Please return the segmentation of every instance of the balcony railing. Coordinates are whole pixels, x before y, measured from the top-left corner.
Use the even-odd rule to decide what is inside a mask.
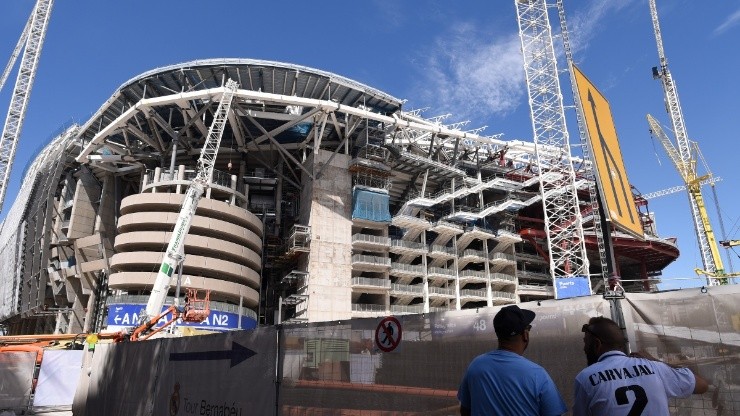
[[[496,291],[492,291],[492,297],[495,298],[501,298],[515,300],[516,298],[515,294],[507,292]]]
[[[448,268],[434,267],[429,267],[428,270],[428,275],[441,275],[446,276],[450,278],[454,278],[456,274],[454,270],[446,269]]]
[[[404,293],[416,295],[423,295],[423,286],[419,285],[409,285],[395,284],[395,283],[391,285],[391,293]]]
[[[369,286],[381,288],[389,288],[391,284],[391,281],[387,279],[370,278],[360,277],[352,277],[352,286]]]
[[[471,249],[467,249],[462,252],[461,258],[462,257],[473,257],[482,259],[486,259],[487,257],[484,251],[482,251]]]
[[[431,287],[429,287],[429,292],[430,296],[435,295],[441,295],[447,297],[454,297],[455,295],[455,289],[453,288]]]
[[[513,276],[507,274],[501,273],[492,273],[491,275],[491,279],[494,280],[504,281],[514,283],[516,283],[516,278]]]
[[[461,281],[480,281],[485,282],[487,279],[486,272],[484,271],[467,270],[459,272],[458,276]]]
[[[412,265],[396,262],[391,262],[391,270],[393,271],[422,276],[424,275],[424,269],[423,265]]]
[[[470,297],[487,298],[486,290],[484,290],[464,289],[460,291],[460,297]]]
[[[438,253],[446,254],[452,257],[454,257],[456,254],[454,247],[450,247],[438,245],[431,245],[429,248],[429,254]]]
[[[393,239],[390,244],[392,248],[397,247],[411,250],[421,252],[427,251],[427,245],[417,242],[408,241],[397,239]]]
[[[550,275],[545,273],[538,272],[534,272],[522,270],[517,270],[517,277],[522,278],[528,279],[532,279],[546,281],[551,281],[552,279]]]
[[[352,304],[352,312],[385,312],[387,308],[383,305],[371,304]]]
[[[491,253],[490,258],[490,260],[495,262],[499,261],[512,262],[516,261],[516,257],[510,254],[497,252],[498,253]]]
[[[352,243],[364,243],[376,245],[389,246],[390,244],[390,240],[388,237],[378,236],[366,234],[361,234],[360,233],[352,235]]]
[[[391,262],[390,258],[384,257],[365,255],[358,254],[354,254],[352,257],[352,265],[359,263],[374,265],[379,266],[390,266]]]
[[[424,312],[423,305],[391,305],[390,308],[391,313],[400,314],[419,314]]]

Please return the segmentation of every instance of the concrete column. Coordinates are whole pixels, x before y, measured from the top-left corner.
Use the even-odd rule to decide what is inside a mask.
[[[488,240],[483,238],[483,248],[486,258],[485,267],[485,271],[487,278],[486,289],[487,287],[487,306],[489,307],[493,306],[492,295],[491,279],[490,266],[490,260],[488,250]]]
[[[276,218],[275,216],[276,224],[277,228],[280,229],[281,224],[282,210],[282,193],[283,183],[282,176],[284,164],[282,158],[278,163],[277,168],[278,176],[275,195],[276,201],[275,199]]]
[[[160,167],[156,167],[155,169],[153,181],[152,183],[155,184],[159,182],[160,182],[161,173],[161,169]],[[152,193],[156,193],[157,191],[156,186],[153,186],[152,189]]]
[[[177,179],[179,181],[184,181],[185,177],[185,165],[180,165],[178,166]],[[182,192],[182,186],[183,185],[179,184],[176,187],[176,193],[179,194]]]
[[[430,306],[429,295],[428,270],[427,268],[428,266],[427,253],[422,255],[422,259],[424,271],[423,284],[423,312],[428,314]],[[426,230],[424,230],[421,235],[422,241],[426,245]]]
[[[231,175],[230,189],[235,192],[231,194],[230,201],[230,205],[235,205],[236,198],[236,194],[235,193],[237,189],[237,176],[235,175]]]
[[[457,242],[457,238],[456,234],[453,238],[453,246],[455,253],[454,261],[455,279],[456,303],[456,310],[461,310],[461,305],[460,292],[461,290],[459,278],[458,261]]]

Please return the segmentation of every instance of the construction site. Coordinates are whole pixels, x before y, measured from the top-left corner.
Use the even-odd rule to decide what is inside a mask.
[[[38,0],[14,55],[24,48],[18,81],[0,145],[0,201],[8,211],[0,229],[0,351],[29,355],[29,367],[42,365],[34,349],[52,345],[78,351],[76,374],[93,388],[76,387],[74,414],[165,414],[156,398],[132,399],[154,387],[166,399],[186,397],[185,380],[205,374],[226,384],[238,374],[214,376],[212,369],[165,370],[174,356],[214,343],[238,343],[262,359],[238,377],[260,374],[282,386],[248,384],[261,396],[259,404],[233,404],[240,393],[236,385],[203,399],[191,385],[179,414],[213,414],[376,415],[456,414],[456,384],[473,354],[490,348],[492,316],[499,306],[523,303],[542,308],[537,315],[558,317],[542,323],[540,336],[561,348],[580,349],[580,324],[586,316],[614,314],[614,303],[624,305],[630,342],[655,349],[655,354],[688,354],[709,371],[722,375],[716,399],[738,412],[737,375],[740,317],[732,305],[738,293],[722,263],[718,247],[735,243],[714,238],[700,187],[712,179],[698,174],[665,58],[654,0],[650,2],[661,65],[652,70],[663,85],[675,139],[670,139],[651,115],[647,119],[685,182],[703,261],[701,294],[719,305],[703,321],[690,312],[704,307],[694,294],[658,295],[661,272],[681,255],[674,239],[659,236],[646,198],[630,187],[606,99],[572,62],[562,2],[557,2],[566,65],[558,64],[545,0],[515,1],[533,129],[532,141],[508,140],[420,110],[405,109],[405,100],[334,73],[290,63],[251,59],[203,59],[153,69],[125,81],[86,122],[65,127],[32,159],[17,195],[6,195],[10,168],[53,1]],[[31,406],[38,378],[31,370],[29,390],[20,382],[23,397],[0,396],[0,409],[42,415],[43,405]],[[580,139],[569,139],[559,69],[568,68],[578,115]],[[376,323],[390,316],[398,326],[397,347],[404,326],[403,350],[392,352],[378,345]],[[555,362],[543,345],[534,349],[535,356],[563,371],[557,383],[565,395],[580,362]],[[133,356],[126,349],[149,348],[159,365],[128,368]],[[116,340],[154,337],[139,348],[129,343],[99,344],[107,335]],[[689,407],[726,415],[701,399],[688,399]],[[384,405],[368,404],[370,397],[399,395]],[[646,315],[671,321],[657,332]],[[135,388],[119,384],[132,378],[143,382]],[[705,333],[690,332],[695,319]],[[435,354],[445,357],[435,364],[425,360]],[[570,142],[578,142],[582,152],[575,156]],[[461,353],[456,358],[444,353],[446,347]]]

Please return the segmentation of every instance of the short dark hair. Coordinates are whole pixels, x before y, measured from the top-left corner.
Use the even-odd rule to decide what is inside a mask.
[[[616,322],[608,318],[602,316],[600,317],[594,317],[590,318],[588,323],[581,330],[590,334],[602,342],[608,348],[623,350],[625,343],[625,338],[622,330]]]

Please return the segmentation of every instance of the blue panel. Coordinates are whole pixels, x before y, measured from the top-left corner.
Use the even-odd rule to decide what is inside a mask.
[[[588,278],[584,276],[573,276],[575,277],[563,278],[558,278],[554,279],[555,299],[563,299],[582,296],[589,296],[591,295]]]
[[[356,188],[353,193],[353,206],[352,219],[360,219],[378,222],[391,223],[391,218],[389,207],[389,196],[387,193],[375,192],[365,189]]]
[[[108,307],[107,327],[126,327],[137,326],[137,320],[140,311],[146,308],[146,304],[113,304]],[[239,317],[236,313],[216,311],[212,310],[209,316],[204,322],[198,323],[186,322],[178,323],[178,326],[185,326],[194,327],[198,329],[203,329],[221,331],[238,329],[238,323]],[[241,329],[251,329],[256,327],[256,322],[253,318],[246,316],[241,316]],[[171,318],[170,313],[158,322],[157,327],[161,326]],[[162,312],[168,307],[164,306]]]

